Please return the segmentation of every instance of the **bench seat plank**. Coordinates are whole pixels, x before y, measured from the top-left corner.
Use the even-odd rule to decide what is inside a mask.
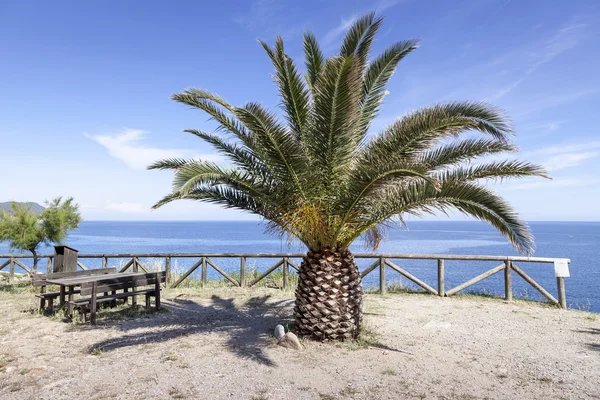
[[[155,292],[155,288],[148,288],[150,289],[137,290],[134,292],[125,292],[107,295],[105,296],[97,296],[96,299],[97,302],[103,302],[110,301],[123,298],[132,297],[138,295],[146,294]],[[91,300],[90,298],[79,299],[70,301],[71,304],[78,306],[90,304]]]
[[[47,292],[43,293],[39,293],[35,295],[35,297],[42,298],[51,298],[60,296],[60,292]],[[78,294],[81,292],[78,289],[73,291],[74,294]]]

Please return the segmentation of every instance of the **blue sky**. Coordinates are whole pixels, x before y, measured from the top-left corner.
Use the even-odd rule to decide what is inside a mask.
[[[516,126],[520,157],[546,165],[554,180],[531,179],[493,185],[529,220],[600,220],[600,129],[597,122],[600,102],[600,2],[551,0],[395,1],[277,1],[273,0],[204,2],[196,1],[104,1],[100,2],[0,0],[0,141],[3,165],[0,171],[0,200],[39,201],[61,195],[75,196],[85,218],[121,220],[234,219],[252,217],[194,202],[178,202],[151,213],[150,206],[170,189],[170,173],[144,170],[146,165],[159,157],[174,156],[216,158],[207,145],[180,130],[187,128],[209,129],[213,126],[202,113],[169,100],[170,95],[190,86],[215,91],[236,105],[255,100],[276,109],[278,101],[270,73],[273,67],[255,39],[273,40],[280,33],[284,38],[288,54],[302,64],[301,33],[312,29],[329,55],[336,51],[345,30],[354,18],[374,8],[387,18],[374,49],[379,52],[396,40],[420,37],[423,46],[404,60],[392,79],[382,113],[373,124],[373,132],[410,110],[446,100],[485,100],[501,106],[511,116]]]

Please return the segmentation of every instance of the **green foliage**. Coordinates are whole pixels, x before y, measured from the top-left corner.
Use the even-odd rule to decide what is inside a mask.
[[[0,241],[8,241],[10,250],[29,251],[36,255],[36,250],[40,244],[60,244],[66,237],[68,231],[76,228],[82,220],[78,210],[78,205],[73,202],[73,198],[65,199],[57,198],[46,202],[46,208],[40,213],[34,212],[28,204],[13,203],[10,212],[0,211]]]
[[[530,230],[509,204],[484,183],[489,180],[547,175],[541,167],[521,161],[481,161],[483,157],[517,151],[512,141],[513,130],[508,117],[496,107],[480,102],[450,102],[423,108],[400,117],[379,133],[367,135],[373,120],[378,115],[387,92],[386,87],[401,60],[418,48],[418,40],[400,41],[391,45],[378,56],[370,55],[371,46],[384,20],[371,12],[357,20],[346,33],[339,54],[326,58],[311,32],[304,34],[305,74],[301,73],[295,63],[285,52],[283,40],[278,36],[274,46],[260,42],[272,62],[275,71],[273,77],[279,91],[285,123],[278,120],[276,114],[253,102],[237,108],[215,94],[199,89],[189,89],[173,96],[173,100],[206,112],[219,126],[215,133],[186,130],[209,143],[229,161],[229,166],[223,167],[206,161],[172,159],[155,162],[148,168],[174,171],[173,191],[157,203],[155,208],[178,199],[199,200],[258,214],[268,221],[271,230],[301,241],[316,252],[324,248],[344,249],[362,234],[374,249],[380,244],[384,228],[396,217],[402,224],[406,215],[423,215],[456,210],[494,225],[521,253],[532,253],[534,245]]]

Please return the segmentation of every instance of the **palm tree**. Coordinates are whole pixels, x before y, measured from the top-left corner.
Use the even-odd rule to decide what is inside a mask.
[[[355,337],[360,329],[362,314],[362,293],[360,273],[349,249],[351,243],[362,236],[374,251],[378,246],[384,230],[396,216],[401,224],[404,217],[457,210],[493,225],[521,253],[532,253],[534,242],[529,229],[507,202],[484,184],[486,180],[530,176],[546,176],[543,168],[529,163],[488,157],[487,162],[480,157],[517,151],[511,140],[513,130],[509,120],[501,110],[481,102],[451,102],[423,108],[403,116],[375,135],[368,135],[370,126],[379,111],[386,93],[386,85],[401,60],[418,47],[418,40],[396,42],[378,56],[371,59],[370,50],[383,19],[371,13],[357,20],[346,33],[339,54],[325,59],[313,33],[304,33],[305,73],[304,78],[293,61],[286,53],[280,36],[273,47],[261,41],[275,68],[274,79],[279,90],[285,122],[256,102],[236,107],[215,94],[199,89],[188,89],[171,97],[176,101],[201,109],[220,125],[215,133],[196,130],[185,130],[209,143],[228,160],[228,167],[201,160],[168,159],[156,162],[148,168],[174,170],[173,191],[157,203],[154,209],[178,199],[192,199],[258,214],[267,221],[268,229],[301,241],[309,248],[300,267],[294,312],[297,331],[301,335],[325,340]]]

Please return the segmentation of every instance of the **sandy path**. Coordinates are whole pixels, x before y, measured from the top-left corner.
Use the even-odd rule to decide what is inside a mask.
[[[365,338],[371,346],[305,342],[305,351],[297,352],[276,346],[269,334],[277,323],[289,321],[291,300],[278,291],[225,289],[203,297],[175,297],[178,292],[167,292],[164,304],[168,311],[114,322],[102,322],[95,328],[67,323],[21,311],[33,306],[32,294],[0,294],[0,399],[52,399],[75,398],[161,399],[176,398],[201,399],[394,399],[411,398],[434,399],[600,399],[600,315],[576,311],[566,311],[524,302],[506,303],[500,300],[469,297],[444,299],[423,295],[368,295],[366,305],[366,319],[369,329],[378,333]]]

